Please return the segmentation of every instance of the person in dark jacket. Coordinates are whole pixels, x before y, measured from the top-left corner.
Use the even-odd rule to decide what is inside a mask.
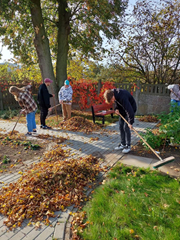
[[[117,150],[122,150],[123,153],[129,153],[131,149],[131,133],[130,129],[132,129],[132,126],[134,122],[135,113],[137,109],[136,103],[134,98],[133,97],[127,90],[120,89],[116,88],[118,89],[107,90],[105,91],[104,96],[106,103],[115,103],[115,105],[114,109],[116,114],[120,114],[127,120],[129,124],[127,124],[120,116],[119,119],[119,124],[121,143],[114,149]]]
[[[47,78],[44,81],[44,83],[40,85],[38,92],[38,103],[40,106],[40,112],[41,110],[40,116],[41,128],[44,129],[49,129],[52,127],[48,127],[45,123],[45,120],[48,114],[48,109],[51,107],[50,102],[50,97],[54,97],[54,93],[53,95],[49,93],[48,88],[46,87],[50,86],[50,85],[53,81],[51,79]]]

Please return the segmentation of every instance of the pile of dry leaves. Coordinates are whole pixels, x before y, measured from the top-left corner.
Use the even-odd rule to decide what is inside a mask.
[[[8,217],[4,224],[11,230],[21,225],[24,219],[29,219],[30,222],[35,221],[42,221],[46,224],[49,224],[49,217],[55,217],[54,211],[64,210],[68,206],[72,205],[79,206],[86,198],[84,191],[84,187],[93,182],[100,171],[103,171],[100,166],[97,158],[90,155],[89,157],[76,159],[68,158],[69,154],[67,151],[58,146],[56,148],[44,155],[44,160],[36,164],[29,170],[23,173],[19,172],[22,176],[17,182],[8,184],[10,186],[4,186],[0,191],[0,213]]]
[[[159,121],[157,117],[156,116],[148,115],[144,115],[146,116],[142,116],[138,118],[139,121],[148,122],[158,122]]]
[[[59,125],[60,129],[62,129],[70,131],[76,131],[80,132],[91,133],[91,132],[100,130],[103,127],[100,125],[94,124],[93,122],[85,118],[86,117],[75,116],[64,122],[61,122]]]

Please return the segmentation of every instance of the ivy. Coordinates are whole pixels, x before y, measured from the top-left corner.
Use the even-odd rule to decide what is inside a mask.
[[[71,84],[73,91],[73,103],[78,104],[81,110],[82,109],[86,109],[90,108],[92,104],[99,104],[104,102],[104,98],[103,95],[106,90],[115,88],[115,84],[112,82],[103,82],[102,85],[100,92],[98,96],[97,89],[97,83],[90,80],[81,79],[72,82],[70,78]]]

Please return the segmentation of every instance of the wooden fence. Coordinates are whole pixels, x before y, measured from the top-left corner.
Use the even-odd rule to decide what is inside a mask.
[[[0,86],[0,110],[4,110],[11,109],[11,110],[16,109],[20,109],[18,102],[16,101],[15,100],[13,95],[9,93],[9,89],[12,85],[20,88],[24,86],[23,81],[17,84],[6,81],[3,82],[1,79]],[[33,93],[37,93],[38,89],[38,88],[39,87],[34,84],[32,84],[32,91]],[[34,99],[36,100],[37,96],[37,94],[33,94]]]
[[[116,83],[116,88],[126,89],[127,90],[132,93],[134,98],[135,98],[137,105],[137,115],[155,114],[159,114],[160,112],[164,112],[168,113],[169,112],[170,104],[170,96],[169,98],[170,93],[169,91],[164,84],[142,84],[138,81],[137,80],[136,85],[127,83]],[[13,95],[9,93],[9,89],[10,85],[8,87],[6,84],[6,89],[1,89],[2,87],[0,87],[0,106],[0,110],[13,109],[19,109],[19,105],[18,104],[14,99]],[[97,91],[99,94],[101,87],[101,81],[100,81],[96,84]],[[36,93],[34,96],[36,101],[36,99],[37,93],[37,87],[34,87],[34,88],[33,92]],[[21,86],[19,87],[22,87],[22,83]],[[2,86],[2,82],[1,85]]]

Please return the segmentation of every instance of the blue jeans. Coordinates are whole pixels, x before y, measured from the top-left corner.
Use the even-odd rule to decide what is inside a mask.
[[[180,106],[180,101],[172,99],[171,100],[171,105],[174,106],[177,104],[177,106]],[[176,104],[175,105],[175,103],[176,103]]]
[[[126,145],[131,146],[131,132],[129,128],[127,123],[120,117],[119,118],[119,127],[120,133],[121,143],[122,145]],[[127,121],[127,116],[125,118]]]
[[[29,132],[33,132],[33,129],[36,129],[35,115],[35,111],[30,113],[29,112],[26,116],[27,125],[28,131]]]

